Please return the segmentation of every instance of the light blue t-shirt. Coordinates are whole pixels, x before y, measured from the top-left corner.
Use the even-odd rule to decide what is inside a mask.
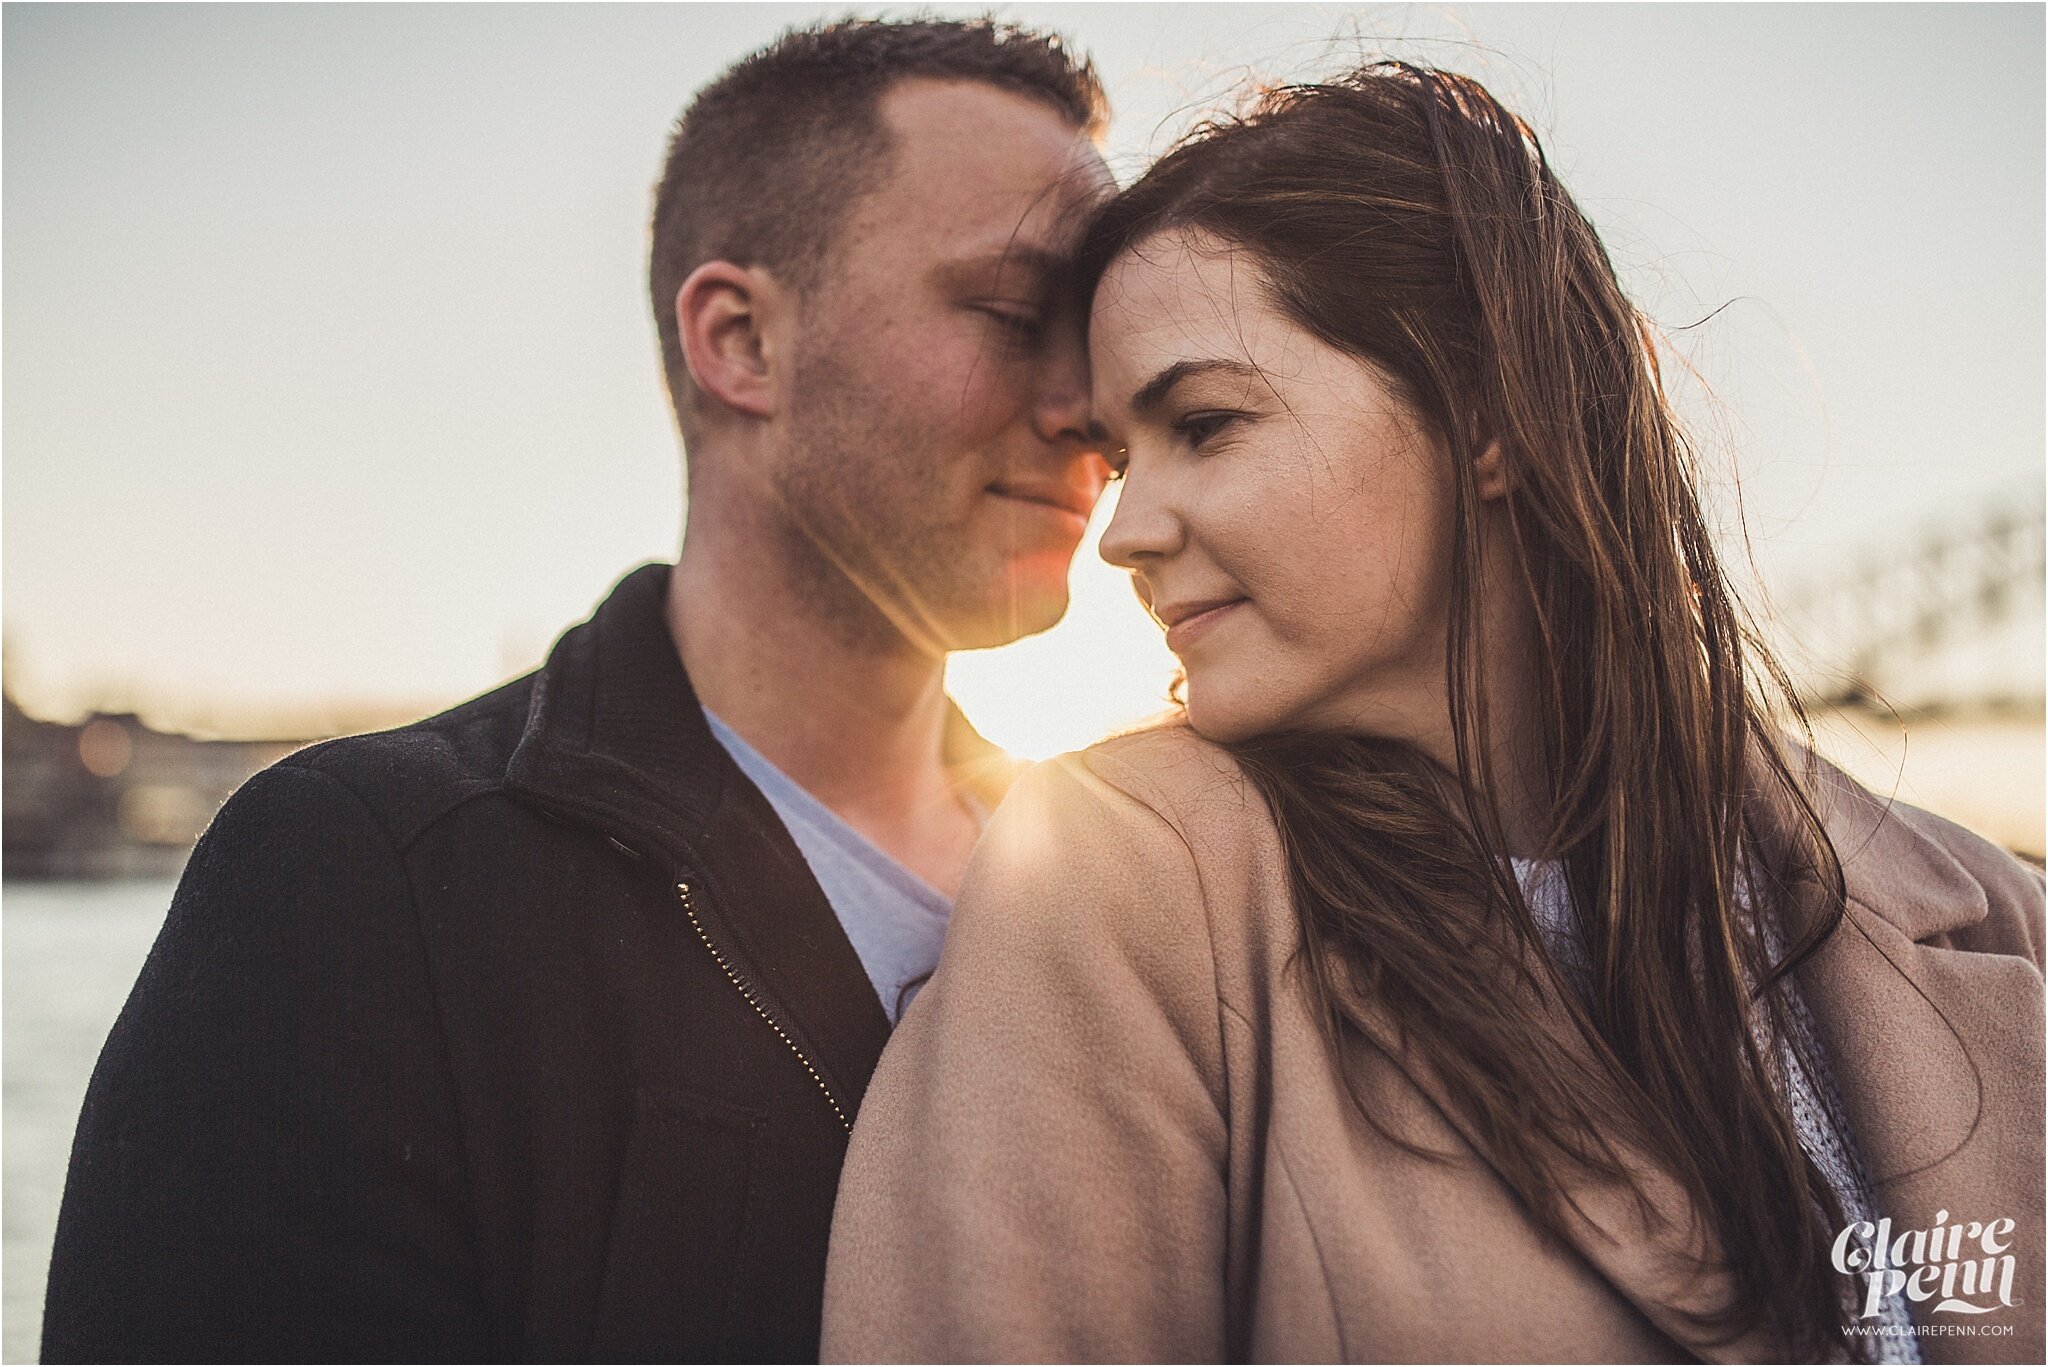
[[[952,907],[951,900],[892,858],[782,772],[707,708],[704,715],[714,736],[775,809],[806,860],[865,969],[892,1025],[937,963]]]

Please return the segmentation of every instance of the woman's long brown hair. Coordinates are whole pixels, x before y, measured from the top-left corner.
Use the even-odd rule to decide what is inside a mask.
[[[1085,242],[1082,275],[1091,286],[1117,255],[1166,230],[1203,230],[1256,259],[1279,307],[1321,339],[1387,374],[1444,440],[1459,497],[1447,659],[1457,781],[1411,746],[1371,737],[1279,734],[1232,746],[1265,797],[1283,836],[1303,938],[1300,966],[1334,1036],[1387,1018],[1449,1089],[1499,1172],[1541,1224],[1558,1231],[1570,1166],[1632,1182],[1621,1142],[1666,1168],[1710,1221],[1734,1295],[1696,1319],[1709,1335],[1767,1331],[1791,1354],[1819,1357],[1840,1344],[1844,1310],[1828,1258],[1840,1205],[1799,1144],[1778,1047],[1794,1047],[1784,997],[1787,975],[1835,929],[1845,909],[1840,862],[1776,741],[1770,699],[1798,714],[1789,688],[1723,579],[1695,489],[1694,457],[1662,391],[1652,330],[1623,294],[1601,241],[1556,178],[1531,130],[1468,77],[1386,62],[1331,84],[1277,89],[1248,114],[1201,128],[1106,208]],[[1481,678],[1478,453],[1497,441],[1508,472],[1505,530],[1534,619],[1547,821],[1540,854],[1560,862],[1592,969],[1589,1000],[1561,990],[1509,863],[1489,765],[1489,702]],[[1596,1064],[1575,1069],[1544,1044],[1501,977],[1505,969],[1565,1003]],[[1745,910],[1750,897],[1775,912],[1776,933]]]

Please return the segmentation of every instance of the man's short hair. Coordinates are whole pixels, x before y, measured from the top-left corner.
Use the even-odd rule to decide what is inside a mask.
[[[1072,52],[1059,37],[984,18],[970,21],[849,20],[787,31],[776,42],[744,59],[699,91],[673,132],[654,202],[648,279],[667,383],[687,436],[692,391],[673,308],[677,292],[690,273],[708,260],[764,267],[803,294],[817,287],[833,262],[841,229],[855,204],[887,177],[890,147],[879,109],[882,95],[897,82],[915,77],[977,81],[1042,100],[1090,138],[1102,135],[1108,106],[1092,62]]]

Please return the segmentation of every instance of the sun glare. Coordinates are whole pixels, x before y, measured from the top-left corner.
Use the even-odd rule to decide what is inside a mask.
[[[1138,603],[1127,572],[1102,562],[1097,551],[1100,535],[1113,514],[1117,490],[1113,485],[1097,508],[1072,567],[1070,608],[1059,624],[1047,632],[999,649],[954,654],[948,667],[947,687],[982,735],[1017,756],[1037,760],[1078,748],[1163,710],[1175,663],[1157,626]]]

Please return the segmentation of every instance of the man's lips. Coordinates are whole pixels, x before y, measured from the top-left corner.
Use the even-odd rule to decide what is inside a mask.
[[[988,486],[989,492],[1008,499],[1040,506],[1071,515],[1084,527],[1092,513],[1099,493],[1055,482],[1015,481],[1001,481]]]

